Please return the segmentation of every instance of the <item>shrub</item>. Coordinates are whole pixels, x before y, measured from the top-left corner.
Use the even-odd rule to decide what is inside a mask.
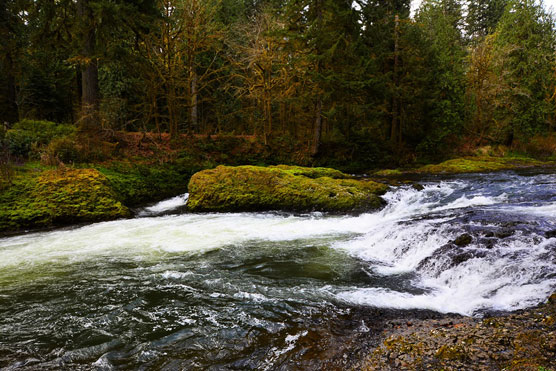
[[[539,158],[550,158],[556,156],[556,132],[548,135],[538,136],[533,137],[524,147],[524,148],[527,153]]]
[[[47,145],[52,139],[62,137],[75,133],[75,127],[70,125],[57,124],[49,121],[24,120],[15,124],[12,129],[8,130],[5,136],[8,148],[11,154],[15,156],[28,158],[33,153],[39,154],[41,148]]]
[[[41,162],[45,165],[56,165],[60,163],[75,163],[80,161],[80,151],[74,136],[65,136],[58,138],[54,138],[48,145],[46,149],[41,156]]]
[[[136,206],[148,202],[160,200],[186,191],[188,182],[194,170],[187,168],[169,164],[157,166],[153,164],[147,165],[122,163],[114,162],[109,168],[103,167],[98,167],[99,171],[106,176],[109,181],[112,188],[118,196],[118,199],[128,206]]]

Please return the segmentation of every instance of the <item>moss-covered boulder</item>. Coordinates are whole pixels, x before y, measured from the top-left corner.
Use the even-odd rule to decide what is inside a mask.
[[[349,176],[333,169],[279,166],[271,167],[243,166],[234,167],[218,166],[217,168],[196,173],[191,179],[189,185],[189,200],[187,206],[190,211],[251,211],[274,210],[301,211],[344,211],[376,209],[382,206],[384,202],[379,196],[388,190],[386,185],[370,181],[353,179]]]
[[[424,166],[416,170],[417,173],[434,174],[441,174],[445,173],[450,174],[484,172],[489,172],[536,166],[545,166],[550,164],[533,159],[524,157],[503,157],[481,156],[476,156],[474,157],[467,157],[454,159],[443,162],[439,164]]]
[[[119,202],[106,177],[94,169],[60,169],[44,171],[37,175],[18,177],[11,186],[0,193],[0,232],[14,231],[26,228],[47,227],[57,225],[108,220],[129,216],[129,210]]]
[[[310,178],[314,179],[323,177],[327,177],[335,179],[349,179],[353,178],[349,175],[345,174],[338,170],[330,168],[320,167],[311,167],[313,168],[299,166],[283,165],[278,165],[274,166],[269,167],[279,169],[288,173],[295,176],[301,175]]]
[[[412,169],[393,169],[381,170],[374,172],[374,176],[382,178],[398,178],[407,175],[433,175],[452,174],[475,173],[491,172],[536,167],[552,167],[556,166],[556,161],[541,161],[527,157],[513,156],[499,157],[482,155],[480,156],[473,156],[451,159],[438,164],[431,164]]]

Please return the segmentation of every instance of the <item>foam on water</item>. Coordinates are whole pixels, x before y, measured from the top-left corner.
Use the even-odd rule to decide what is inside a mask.
[[[546,217],[552,219],[556,219],[556,202],[554,203],[539,205],[521,205],[503,208],[508,212],[518,213],[523,214],[529,214],[541,216]]]
[[[207,250],[240,244],[251,240],[284,241],[311,238],[329,238],[354,234],[360,234],[379,229],[384,229],[385,224],[395,229],[393,222],[402,218],[433,210],[439,195],[450,194],[457,183],[427,187],[423,192],[407,189],[391,192],[385,196],[391,204],[379,213],[365,214],[358,216],[325,216],[318,214],[303,216],[293,216],[264,213],[190,214],[122,220],[94,224],[78,228],[29,234],[15,237],[0,239],[0,269],[17,266],[19,269],[49,263],[71,263],[109,256],[132,256],[138,259],[147,259],[165,254]],[[176,205],[175,200],[170,203]]]
[[[463,257],[466,253],[475,254],[463,258],[463,262],[455,263],[447,253],[458,247],[446,245],[461,233],[463,229],[458,228],[453,214],[442,214],[445,218],[415,218],[416,215],[437,215],[438,211],[481,206],[496,205],[501,211],[554,218],[555,204],[531,206],[508,206],[501,204],[509,198],[505,193],[492,196],[462,196],[450,202],[431,202],[431,188],[427,187],[420,195],[410,188],[389,195],[391,201],[396,198],[397,202],[383,212],[392,212],[364,235],[350,241],[337,243],[334,247],[342,249],[359,258],[373,263],[372,268],[376,274],[388,276],[411,272],[415,273],[414,285],[425,290],[424,294],[413,294],[380,287],[356,288],[338,293],[338,297],[351,303],[401,309],[416,308],[472,315],[484,310],[515,310],[537,304],[556,289],[556,239],[548,239],[539,234],[523,235],[518,232],[512,238],[498,241],[495,247],[490,246],[487,251],[476,241],[460,252]],[[439,192],[433,197],[449,197],[452,193],[448,191],[458,183],[439,185]],[[402,210],[410,210],[411,220],[407,218],[409,212]]]
[[[145,208],[138,213],[139,216],[154,216],[174,210],[175,210],[186,205],[189,196],[188,192],[184,194],[159,202],[154,205]]]
[[[0,270],[11,267],[30,268],[40,264],[57,263],[68,264],[103,257],[131,256],[137,259],[155,259],[168,253],[180,253],[220,248],[226,246],[235,245],[254,240],[283,241],[311,238],[329,238],[334,236],[363,232],[377,221],[376,215],[369,214],[359,217],[333,217],[293,216],[241,213],[243,214],[188,214],[149,218],[141,218],[100,223],[73,229],[29,234],[15,237],[0,239]]]

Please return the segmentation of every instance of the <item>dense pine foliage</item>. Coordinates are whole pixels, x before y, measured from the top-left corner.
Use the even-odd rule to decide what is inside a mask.
[[[553,155],[556,105],[555,22],[542,3],[531,0],[425,0],[412,16],[408,0],[7,0],[0,11],[0,120],[6,124],[0,130],[0,142],[5,130],[24,120],[46,120],[73,126],[89,140],[122,131],[168,133],[173,139],[192,134],[255,136],[268,146],[286,142],[322,163],[356,160],[367,164],[404,163],[418,159],[431,160],[485,145],[503,145],[509,148],[535,151],[540,155]],[[24,142],[17,151],[29,151]],[[74,133],[72,138],[84,138]]]

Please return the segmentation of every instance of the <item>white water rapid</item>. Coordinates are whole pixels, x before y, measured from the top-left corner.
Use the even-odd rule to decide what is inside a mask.
[[[485,310],[514,310],[536,304],[548,296],[556,287],[556,238],[543,236],[543,231],[556,229],[556,203],[551,200],[526,200],[523,188],[541,180],[549,187],[555,187],[553,177],[541,175],[534,178],[514,176],[506,185],[495,178],[429,182],[421,192],[406,186],[385,194],[388,205],[382,211],[354,216],[326,216],[321,214],[287,215],[272,213],[205,214],[186,214],[132,219],[95,224],[78,228],[29,234],[0,240],[0,281],[11,281],[48,273],[51,268],[101,259],[126,259],[155,262],[165,260],[169,255],[198,252],[263,241],[263,249],[273,242],[304,240],[306,244],[318,243],[343,252],[365,263],[367,275],[377,278],[407,281],[408,290],[377,285],[369,287],[324,284],[321,290],[338,299],[353,304],[404,309],[416,308],[470,315]],[[152,215],[185,205],[188,195],[182,195],[145,209],[138,215]],[[465,232],[474,236],[469,246],[459,247],[449,243]],[[495,239],[496,230],[511,228],[510,235]],[[541,225],[540,229],[531,228],[532,224]]]

